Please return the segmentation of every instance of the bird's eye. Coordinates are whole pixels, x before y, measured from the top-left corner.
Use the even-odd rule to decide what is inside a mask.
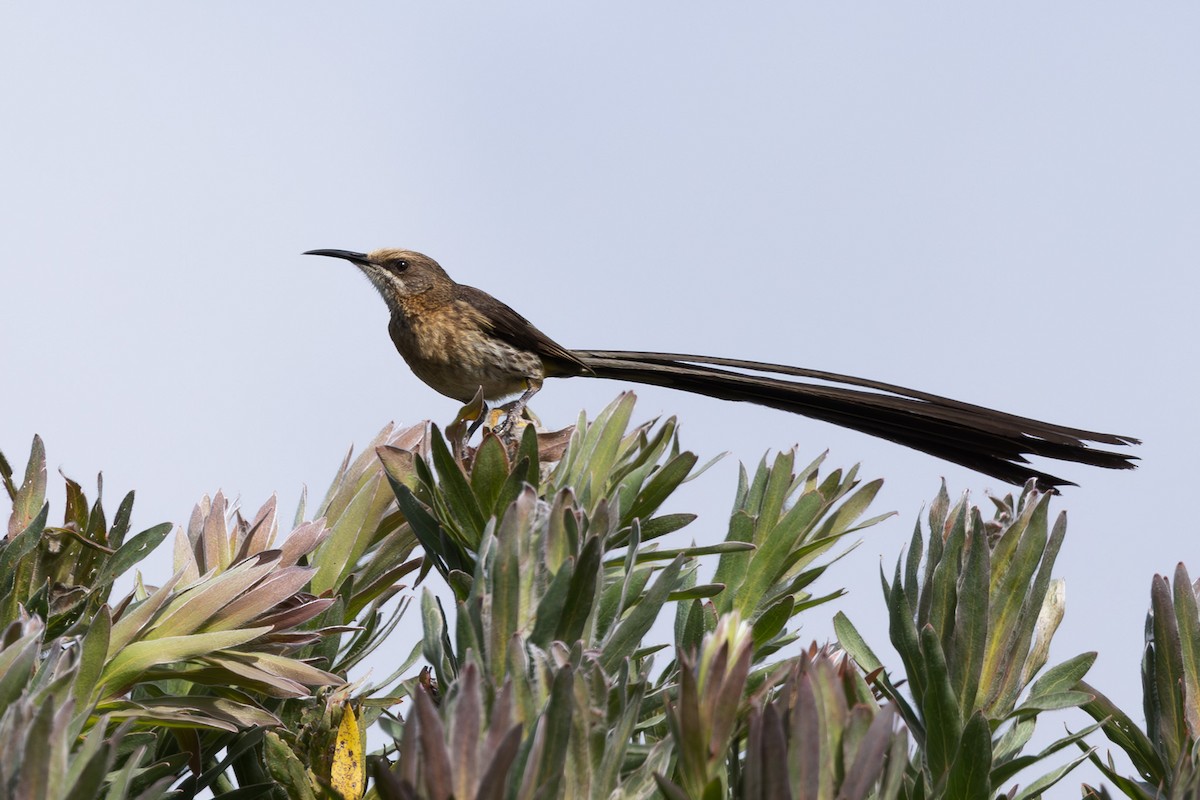
[[[409,266],[409,261],[401,259],[394,262],[393,267],[398,271],[402,271],[406,270]]]

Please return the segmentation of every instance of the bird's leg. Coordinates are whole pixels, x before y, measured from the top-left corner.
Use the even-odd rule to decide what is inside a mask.
[[[504,419],[493,431],[500,438],[507,438],[511,433],[516,421],[523,413],[527,404],[541,388],[543,382],[539,379],[529,378],[527,382],[527,389],[521,396],[507,407],[507,412]]]

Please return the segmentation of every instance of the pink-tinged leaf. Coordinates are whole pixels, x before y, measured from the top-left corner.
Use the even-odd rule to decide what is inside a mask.
[[[418,690],[414,698],[417,718],[420,726],[420,739],[421,755],[425,784],[431,800],[449,800],[453,795],[452,772],[450,759],[445,747],[444,732],[438,713],[427,693]]]
[[[469,661],[460,676],[458,693],[450,720],[449,754],[455,766],[453,778],[455,796],[469,798],[475,794],[481,777],[478,773],[480,765],[480,741],[483,713],[478,667]]]
[[[328,537],[329,532],[326,528],[324,518],[313,522],[305,523],[299,526],[286,537],[280,548],[281,552],[280,565],[287,567],[294,566],[301,557],[310,553]]]
[[[235,654],[227,653],[217,653],[205,657],[204,661],[232,676],[227,682],[231,685],[242,685],[249,683],[264,693],[276,698],[293,698],[309,696],[310,692],[304,684],[258,667]]]
[[[274,541],[277,531],[276,513],[277,499],[276,495],[272,494],[271,498],[265,503],[256,515],[245,538],[240,544],[234,561],[240,561],[254,554],[270,549]]]
[[[337,625],[319,628],[316,632],[325,635],[348,633],[360,633],[365,627],[358,625]]]
[[[309,595],[297,595],[297,600],[301,597],[309,598],[299,602],[289,603],[254,620],[256,625],[271,625],[274,630],[278,632],[297,627],[323,612],[334,603],[334,598],[313,598]]]
[[[322,637],[314,631],[300,631],[284,633],[277,632],[264,635],[254,648],[279,653],[318,643]]]
[[[198,547],[198,553],[203,559],[201,566],[202,572],[227,567],[231,560],[230,545],[226,520],[227,504],[222,492],[218,491],[213,499],[211,508],[205,520],[201,541]]]
[[[266,653],[254,652],[225,653],[227,657],[234,658],[272,674],[289,679],[305,686],[335,686],[344,685],[345,681],[337,675],[321,670],[306,663],[289,657]]]
[[[710,747],[714,757],[722,757],[734,732],[751,665],[752,650],[749,640],[745,640],[737,655],[737,660],[733,663],[720,688],[719,694],[716,695],[714,707],[709,709],[714,740]],[[712,694],[706,692],[708,699],[712,700]]]
[[[253,628],[243,630],[203,633],[133,642],[122,649],[110,661],[101,677],[100,683],[110,693],[120,692],[137,680],[142,673],[154,666],[184,661],[224,649],[244,644],[267,632],[268,628]]]
[[[493,703],[485,746],[486,752],[496,752],[501,745],[502,740],[507,736],[510,729],[514,724],[513,718],[514,692],[511,678],[507,676],[497,698]]]
[[[424,423],[420,423],[397,431],[381,444],[409,451],[417,451],[427,443],[427,433],[428,425]],[[372,449],[376,449],[379,445],[372,444]]]
[[[345,472],[338,477],[336,492],[332,490],[330,495],[322,506],[323,516],[335,526],[337,521],[343,514],[356,495],[360,493],[364,486],[373,479],[378,479],[379,471],[375,450],[386,443],[392,436],[393,424],[389,423],[363,450]]]
[[[202,537],[204,520],[211,506],[211,500],[206,494],[194,507],[190,517],[187,529],[187,534],[188,540],[191,546],[195,547]]]
[[[204,628],[230,603],[273,570],[279,557],[279,551],[268,551],[239,564],[224,572],[203,580],[191,589],[178,595],[163,613],[151,635],[156,638],[185,635]]]
[[[196,558],[191,546],[186,537],[181,530],[177,529],[174,541],[173,567],[180,576],[182,582],[185,586],[193,583],[199,579],[200,573]]]
[[[170,727],[212,727],[233,732],[252,727],[278,727],[283,723],[276,717],[263,709],[223,698],[207,696],[188,696],[184,697],[166,697],[143,703],[122,700],[106,703],[97,709],[99,713],[107,713],[114,719],[132,718],[156,721]]]
[[[498,742],[496,748],[490,748],[485,752],[492,758],[481,778],[475,800],[503,800],[507,776],[518,753],[521,742],[522,725],[516,724]]]
[[[789,800],[793,797],[789,781],[788,767],[789,761],[783,722],[773,704],[768,706],[764,715],[762,733],[764,773],[761,777],[763,790],[762,797],[772,800]],[[815,793],[811,795],[800,794],[801,797],[818,797]]]
[[[236,627],[244,623],[266,614],[277,606],[290,598],[306,584],[315,570],[307,567],[291,567],[277,570],[268,575],[252,588],[232,600],[213,617],[213,621],[204,628],[211,630],[224,630]]]

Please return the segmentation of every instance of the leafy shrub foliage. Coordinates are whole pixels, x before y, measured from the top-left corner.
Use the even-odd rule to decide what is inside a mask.
[[[882,590],[897,659],[874,652],[844,615],[835,618],[838,644],[799,646],[797,618],[841,594],[827,574],[855,535],[889,515],[866,516],[881,483],[784,452],[741,471],[727,525],[688,529],[695,516],[668,510],[676,489],[704,470],[695,454],[682,450],[673,418],[633,426],[634,397],[626,393],[593,419],[558,434],[538,434],[529,426],[511,443],[486,434],[475,449],[452,447],[435,427],[385,428],[356,459],[347,455],[324,499],[283,526],[274,498],[247,517],[220,494],[202,499],[175,536],[172,574],[152,577],[134,569],[173,529],[165,523],[131,535],[133,493],[123,498],[109,522],[99,488],[94,503],[68,478],[62,525],[50,524],[45,452],[36,438],[20,484],[1,455],[0,475],[13,507],[0,551],[0,795],[17,798],[353,798],[847,798],[1037,797],[1089,758],[1117,790],[1136,798],[1197,796],[1200,677],[1200,627],[1195,588],[1181,564],[1172,584],[1155,578],[1145,658],[1146,733],[1083,679],[1096,655],[1088,652],[1046,668],[1050,640],[1064,613],[1064,588],[1051,574],[1066,531],[1064,515],[1051,520],[1050,498],[1031,489],[997,501],[989,520],[964,498],[952,505],[944,486]],[[1096,721],[1036,752],[1027,747],[1041,715],[1079,707]],[[1102,735],[1128,754],[1139,774],[1128,778],[1089,744]],[[392,673],[371,682],[361,678],[363,661],[387,643]],[[422,637],[402,644],[393,632],[410,605],[420,615]]]

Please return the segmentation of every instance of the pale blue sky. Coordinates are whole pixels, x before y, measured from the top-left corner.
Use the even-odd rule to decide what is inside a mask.
[[[1196,270],[1200,248],[1200,8],[1192,4],[795,4],[768,8],[708,3],[570,5],[222,3],[9,5],[0,15],[0,219],[0,449],[22,465],[33,433],[44,435],[52,464],[86,485],[103,469],[110,502],[136,488],[135,523],[184,522],[199,496],[221,488],[253,510],[274,490],[291,509],[304,483],[321,492],[348,445],[365,443],[387,421],[451,420],[456,407],[412,378],[386,338],[384,305],[349,265],[299,255],[309,248],[413,247],[436,257],[454,277],[500,296],[565,346],[688,351],[785,362],[890,381],[1057,422],[1144,437],[1137,473],[1062,467],[1082,485],[1057,502],[1072,518],[1057,573],[1068,581],[1068,609],[1053,658],[1100,649],[1090,680],[1140,719],[1139,657],[1151,576],[1183,561],[1200,574],[1193,497],[1197,475]],[[889,571],[941,476],[982,503],[997,482],[885,442],[771,411],[643,388],[638,415],[679,414],[685,445],[706,457],[728,450],[733,457],[685,490],[679,505],[703,513],[687,533],[706,543],[722,536],[738,461],[793,444],[888,480],[875,508],[900,511],[824,581],[852,592],[840,603],[882,651],[886,638],[878,581],[880,556]],[[579,379],[549,384],[534,409],[553,426],[600,409],[624,386]],[[828,637],[828,610],[807,617],[805,636]]]

